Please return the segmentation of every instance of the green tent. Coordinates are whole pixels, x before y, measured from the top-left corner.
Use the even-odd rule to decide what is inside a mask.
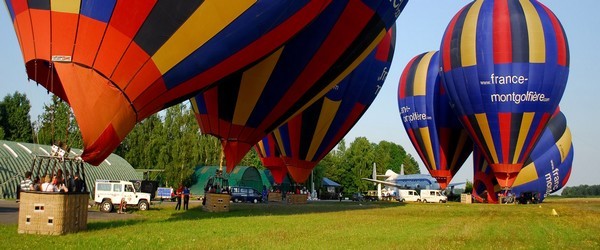
[[[268,189],[271,186],[264,172],[254,167],[242,166],[238,166],[230,173],[226,173],[225,176],[228,180],[230,186],[240,186],[251,187],[261,192],[264,184]],[[204,188],[210,177],[214,176],[219,167],[217,166],[197,166],[194,175],[195,183],[190,188],[191,193],[203,195],[204,193]]]

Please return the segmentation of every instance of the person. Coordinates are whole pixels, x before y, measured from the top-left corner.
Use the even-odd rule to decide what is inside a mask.
[[[183,186],[181,183],[175,193],[176,200],[177,204],[176,205],[175,210],[180,210],[181,208],[181,198],[183,191]]]
[[[31,190],[36,191],[41,191],[41,184],[42,184],[39,176],[36,176],[34,180],[33,189]]]
[[[118,214],[122,214],[125,213],[126,206],[126,202],[125,197],[123,197],[120,202],[118,212],[117,210]]]
[[[184,204],[184,210],[188,210],[189,201],[190,195],[190,189],[186,186],[185,185],[183,190]]]
[[[66,188],[67,188],[69,192],[75,192],[74,178],[67,169],[65,172],[66,177],[65,178],[65,182]]]
[[[31,179],[32,172],[28,171],[26,172],[25,173],[25,179],[20,182],[19,188],[17,191],[17,201],[15,202],[19,202],[20,196],[20,192],[25,191],[29,191],[34,190],[33,187],[33,182]]]
[[[342,191],[341,190],[338,194],[339,201],[341,202],[342,201],[342,197],[343,197]]]
[[[74,192],[85,192],[84,181],[80,178],[80,174],[77,172],[75,172],[74,177]]]
[[[55,176],[52,180],[51,177],[48,175],[47,174],[44,178],[44,183],[42,184],[41,191],[44,192],[57,192],[58,190],[54,183],[56,179],[56,177]]]
[[[264,203],[267,203],[268,201],[268,194],[267,190],[266,185],[263,185],[262,195],[262,199]]]

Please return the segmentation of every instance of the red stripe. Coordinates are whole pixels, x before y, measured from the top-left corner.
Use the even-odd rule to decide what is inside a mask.
[[[545,128],[550,117],[550,113],[544,113],[542,118],[539,123],[533,136],[530,141],[526,151],[525,152],[519,159],[519,162],[524,162],[530,154],[533,147],[536,143],[541,133]]]
[[[451,170],[451,166],[448,165],[447,159],[447,155],[452,155],[453,152],[449,152],[449,149],[456,145],[449,145],[450,143],[450,134],[452,130],[448,128],[440,128],[438,134],[439,132],[439,149],[440,153],[439,158],[438,170]],[[457,153],[459,152],[454,152]]]
[[[557,61],[559,65],[563,66],[567,66],[567,46],[566,37],[564,33],[561,25],[559,21],[553,13],[547,7],[540,3],[540,4],[544,9],[551,20],[556,37],[557,47]]]
[[[11,2],[15,16],[19,15],[20,13],[25,11],[29,8],[26,0],[11,0]]]
[[[204,95],[207,113],[208,123],[210,126],[208,130],[202,132],[215,135],[219,133],[218,128],[218,117],[215,117],[215,114],[218,114],[218,92],[216,88],[205,92]]]
[[[132,40],[142,25],[145,21],[156,2],[156,0],[148,0],[146,1],[117,1],[117,2],[110,20],[110,25],[124,34]]]
[[[503,1],[494,1],[493,20],[493,44],[494,62],[495,64],[510,63],[512,62],[512,41],[510,19],[510,15],[507,1],[503,0]]]
[[[568,172],[564,178],[563,179],[561,184],[563,184],[560,186],[564,187],[568,181],[569,180],[572,169],[572,165],[571,168],[569,168]]]
[[[422,150],[419,146],[418,142],[412,129],[408,129],[407,131],[410,139],[413,145],[417,151],[421,159],[424,163],[425,164],[427,169],[431,169],[431,168],[428,163],[427,159],[424,154]]]
[[[388,61],[389,52],[391,48],[390,44],[391,42],[391,36],[392,30],[390,30],[384,37],[382,41],[379,44],[376,49],[376,53],[375,57],[377,60],[385,62]]]
[[[501,151],[502,157],[502,163],[509,163],[509,153],[511,134],[511,120],[512,114],[510,113],[498,113],[499,125],[501,143],[502,153]]]
[[[447,28],[443,38],[442,47],[443,54],[442,56],[443,68],[444,72],[450,71],[452,66],[451,65],[451,48],[450,50],[452,39],[452,35],[453,35],[456,23],[461,14],[465,9],[465,7],[463,7],[453,18]]]
[[[288,130],[288,134],[290,150],[292,152],[288,152],[288,157],[297,158],[299,159],[300,146],[301,138],[301,132],[302,118],[303,120],[302,114],[299,114],[287,123]]]
[[[405,98],[406,96],[406,92],[407,78],[410,70],[413,66],[414,62],[417,58],[419,56],[414,56],[409,62],[404,69],[401,76],[399,84],[400,84],[398,91],[398,94],[399,98]]]

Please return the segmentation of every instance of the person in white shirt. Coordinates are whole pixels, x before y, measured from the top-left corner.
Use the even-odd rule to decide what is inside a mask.
[[[44,192],[58,192],[58,189],[55,184],[53,184],[56,180],[56,176],[52,179],[52,183],[50,180],[51,180],[49,175],[47,175],[44,179],[44,183],[42,184],[41,191]]]

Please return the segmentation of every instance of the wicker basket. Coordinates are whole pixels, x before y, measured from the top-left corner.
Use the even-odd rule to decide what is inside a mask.
[[[229,206],[231,197],[229,194],[225,194],[207,193],[205,196],[206,201],[204,206],[203,207],[204,210],[210,212],[228,212],[229,210]]]
[[[18,233],[60,235],[68,233],[78,232],[87,228],[87,209],[89,193],[58,193],[36,192],[22,192],[20,201],[18,227]]]
[[[471,194],[467,194],[463,193],[462,195],[461,193],[461,203],[465,203],[470,204],[472,203],[472,196]]]
[[[307,203],[308,195],[306,194],[288,194],[287,197],[287,202],[291,204],[305,204]]]
[[[281,202],[282,200],[282,194],[278,192],[269,192],[268,195],[268,201],[271,202]]]

